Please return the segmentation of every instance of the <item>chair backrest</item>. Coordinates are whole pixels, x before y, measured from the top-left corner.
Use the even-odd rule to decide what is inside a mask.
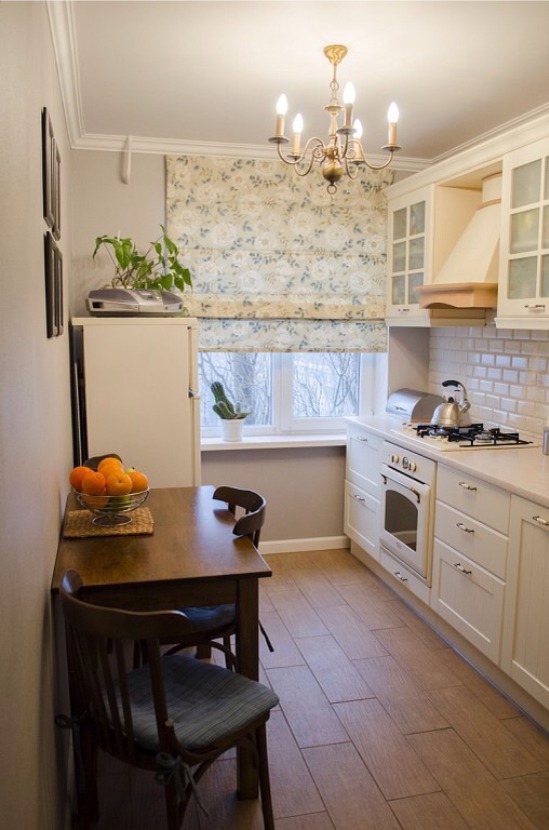
[[[160,646],[160,640],[176,641],[188,632],[191,626],[185,614],[178,611],[146,612],[134,612],[94,605],[79,598],[82,582],[77,571],[68,570],[64,575],[59,589],[63,613],[65,618],[71,667],[74,667],[77,692],[81,709],[88,712],[93,719],[98,743],[104,750],[129,763],[135,763],[138,752],[134,740],[134,724],[127,677],[133,669],[133,654],[137,643],[147,657],[149,671],[143,694],[152,696],[156,718],[159,751],[174,752],[178,746],[169,720],[163,682]]]
[[[233,533],[238,536],[249,536],[255,546],[258,548],[261,530],[265,522],[266,512],[266,501],[263,496],[253,491],[231,486],[220,486],[214,491],[213,498],[227,503],[229,511],[236,517],[237,508],[241,508],[246,512],[237,519],[233,528]]]

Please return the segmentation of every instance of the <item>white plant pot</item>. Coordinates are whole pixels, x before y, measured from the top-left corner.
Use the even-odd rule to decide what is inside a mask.
[[[244,419],[221,419],[222,433],[222,437],[224,441],[231,442],[237,442],[242,440],[242,432]]]

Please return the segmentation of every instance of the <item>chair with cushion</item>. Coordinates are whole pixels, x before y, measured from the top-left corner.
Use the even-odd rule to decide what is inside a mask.
[[[196,786],[209,766],[228,749],[247,744],[256,757],[265,830],[274,830],[267,757],[266,722],[278,699],[272,690],[235,672],[182,655],[162,656],[160,642],[167,638],[176,641],[191,625],[185,615],[178,611],[136,612],[98,606],[86,601],[81,595],[82,581],[75,571],[69,570],[64,575],[60,588],[61,605],[66,622],[71,671],[78,700],[78,716],[71,720],[81,722],[81,760],[87,758],[82,779],[91,802],[97,807],[97,782],[90,742],[124,762],[156,773],[157,780],[164,785],[168,829],[179,830],[190,798],[196,793]],[[133,648],[136,641],[147,656],[146,664],[133,668]]]
[[[235,632],[235,608],[233,603],[213,606],[187,607],[178,610],[183,611],[191,622],[192,627],[188,634],[177,645],[172,647],[168,653],[174,653],[188,647],[197,647],[197,655],[202,658],[210,656],[212,646],[224,651],[227,668],[235,668],[235,659],[230,647],[230,638]],[[213,498],[225,502],[229,510],[236,519],[233,529],[234,536],[248,536],[256,548],[259,544],[260,534],[265,521],[266,502],[263,496],[250,490],[229,486],[220,486],[214,491]],[[270,650],[273,651],[273,647],[263,627],[260,622],[260,629]],[[237,512],[243,513],[237,519]],[[222,643],[215,642],[221,638]]]

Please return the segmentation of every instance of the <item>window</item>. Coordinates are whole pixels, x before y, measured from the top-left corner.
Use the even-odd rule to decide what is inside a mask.
[[[345,416],[374,413],[376,406],[376,394],[386,363],[386,355],[373,353],[363,354],[356,352],[298,352],[294,353],[238,352],[199,352],[199,372],[201,396],[201,419],[202,435],[212,437],[220,433],[219,420],[212,408],[213,398],[210,387],[212,382],[221,380],[231,401],[240,401],[242,409],[251,411],[245,422],[247,434],[291,433],[343,431]]]

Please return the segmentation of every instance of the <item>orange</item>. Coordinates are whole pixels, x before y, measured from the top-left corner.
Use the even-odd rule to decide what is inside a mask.
[[[90,508],[96,508],[96,509],[105,507],[109,501],[109,497],[106,495],[83,495],[82,500],[85,505]]]
[[[82,492],[82,480],[85,475],[90,472],[90,468],[85,466],[75,466],[71,471],[69,475],[69,482],[73,488],[79,492]]]
[[[132,490],[132,479],[122,469],[118,472],[112,472],[107,475],[106,482],[106,491],[109,496],[121,496],[129,494]]]
[[[89,470],[87,474],[82,479],[82,492],[88,495],[100,496],[104,494],[106,481],[105,477],[101,472]]]
[[[122,465],[121,460],[113,456],[108,456],[100,461],[97,466],[97,470],[107,476],[109,472],[116,472],[122,469]]]
[[[144,491],[148,488],[148,480],[147,476],[143,473],[137,470],[131,468],[126,470],[127,475],[129,476],[132,481],[132,491],[130,492],[136,493]]]

